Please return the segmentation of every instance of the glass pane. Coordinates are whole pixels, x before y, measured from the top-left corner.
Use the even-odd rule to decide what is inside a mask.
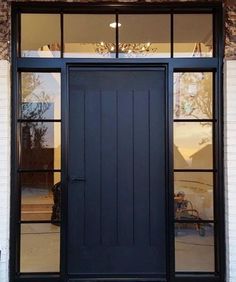
[[[213,167],[212,156],[212,122],[175,122],[174,125],[174,168],[177,169],[189,168],[202,169],[209,169]]]
[[[131,14],[129,15],[119,15],[119,22],[121,25],[119,28],[119,35],[120,33],[119,42],[119,58],[134,57],[170,57],[170,15],[143,15]]]
[[[110,27],[110,23],[111,24],[115,22],[115,15],[110,15],[74,14],[65,14],[64,17],[64,57],[79,57],[96,58],[100,57],[105,58],[114,58],[116,55],[116,46],[115,41],[116,35],[115,28]]]
[[[60,57],[61,53],[60,51],[61,49],[60,45],[61,43],[60,18],[60,14],[21,14],[21,57]]]
[[[214,264],[214,225],[211,223],[176,223],[175,226],[175,267],[176,271],[185,271],[214,272],[215,269]]]
[[[59,272],[60,266],[60,227],[52,224],[45,224],[21,224],[21,234],[20,257],[20,272]]]
[[[60,221],[60,200],[61,196],[60,173],[44,172],[45,173],[33,172],[31,173],[21,173],[20,177],[21,187],[21,221],[27,221],[50,220],[53,222]]]
[[[181,220],[200,220],[198,219],[213,220],[213,174],[206,172],[176,172],[174,176],[175,197],[174,201],[175,207],[175,218]]]
[[[213,82],[213,77],[212,73],[208,72],[189,72],[185,73],[174,73],[174,118],[187,119],[212,119],[212,104]]]
[[[60,73],[36,73],[28,72],[26,73],[21,73],[21,117],[24,119],[61,119],[61,94],[60,96],[61,88]]]
[[[212,14],[175,14],[174,17],[174,57],[213,57],[213,37],[212,18]]]
[[[26,122],[21,124],[21,136],[20,159],[20,167],[27,169],[60,169],[61,163],[61,127],[60,123],[46,122]]]

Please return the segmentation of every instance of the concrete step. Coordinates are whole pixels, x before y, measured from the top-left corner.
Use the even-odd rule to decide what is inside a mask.
[[[21,220],[24,220],[28,221],[33,220],[50,220],[51,218],[52,208],[52,204],[22,204],[21,213]]]

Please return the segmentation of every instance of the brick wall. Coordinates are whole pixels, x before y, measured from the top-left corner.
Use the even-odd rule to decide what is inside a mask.
[[[225,18],[225,57],[228,59],[236,59],[236,0],[228,0],[224,2]]]
[[[9,245],[9,220],[10,216],[9,212],[10,200],[10,69],[9,62],[5,60],[0,60],[0,252],[1,250],[0,259],[0,281],[4,282],[8,281],[8,267]]]
[[[0,59],[9,59],[10,45],[9,43],[10,39],[10,5],[8,1],[6,0],[0,0]]]

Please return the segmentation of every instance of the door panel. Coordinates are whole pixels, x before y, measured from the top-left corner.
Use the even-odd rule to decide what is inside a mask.
[[[84,70],[71,68],[69,72],[69,152],[68,217],[68,273],[75,275],[89,275],[102,277],[107,275],[132,276],[164,275],[166,271],[165,231],[165,73],[163,69],[150,70],[138,69],[128,69]]]

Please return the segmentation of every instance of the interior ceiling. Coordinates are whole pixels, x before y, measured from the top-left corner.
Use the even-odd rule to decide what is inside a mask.
[[[111,42],[115,42],[115,30],[108,25],[116,20],[114,15],[90,15],[81,14],[79,15],[65,15],[64,22],[64,34],[65,42],[72,43],[97,43],[102,41]],[[119,15],[119,21],[121,24],[120,30],[120,42],[148,42],[165,43],[170,41],[170,15],[136,15]],[[48,44],[59,42],[60,34],[60,15],[24,14],[22,17],[22,49],[37,49]],[[192,43],[203,42],[211,41],[212,27],[212,16],[207,14],[187,14],[189,15],[177,14],[174,18],[175,43]]]

